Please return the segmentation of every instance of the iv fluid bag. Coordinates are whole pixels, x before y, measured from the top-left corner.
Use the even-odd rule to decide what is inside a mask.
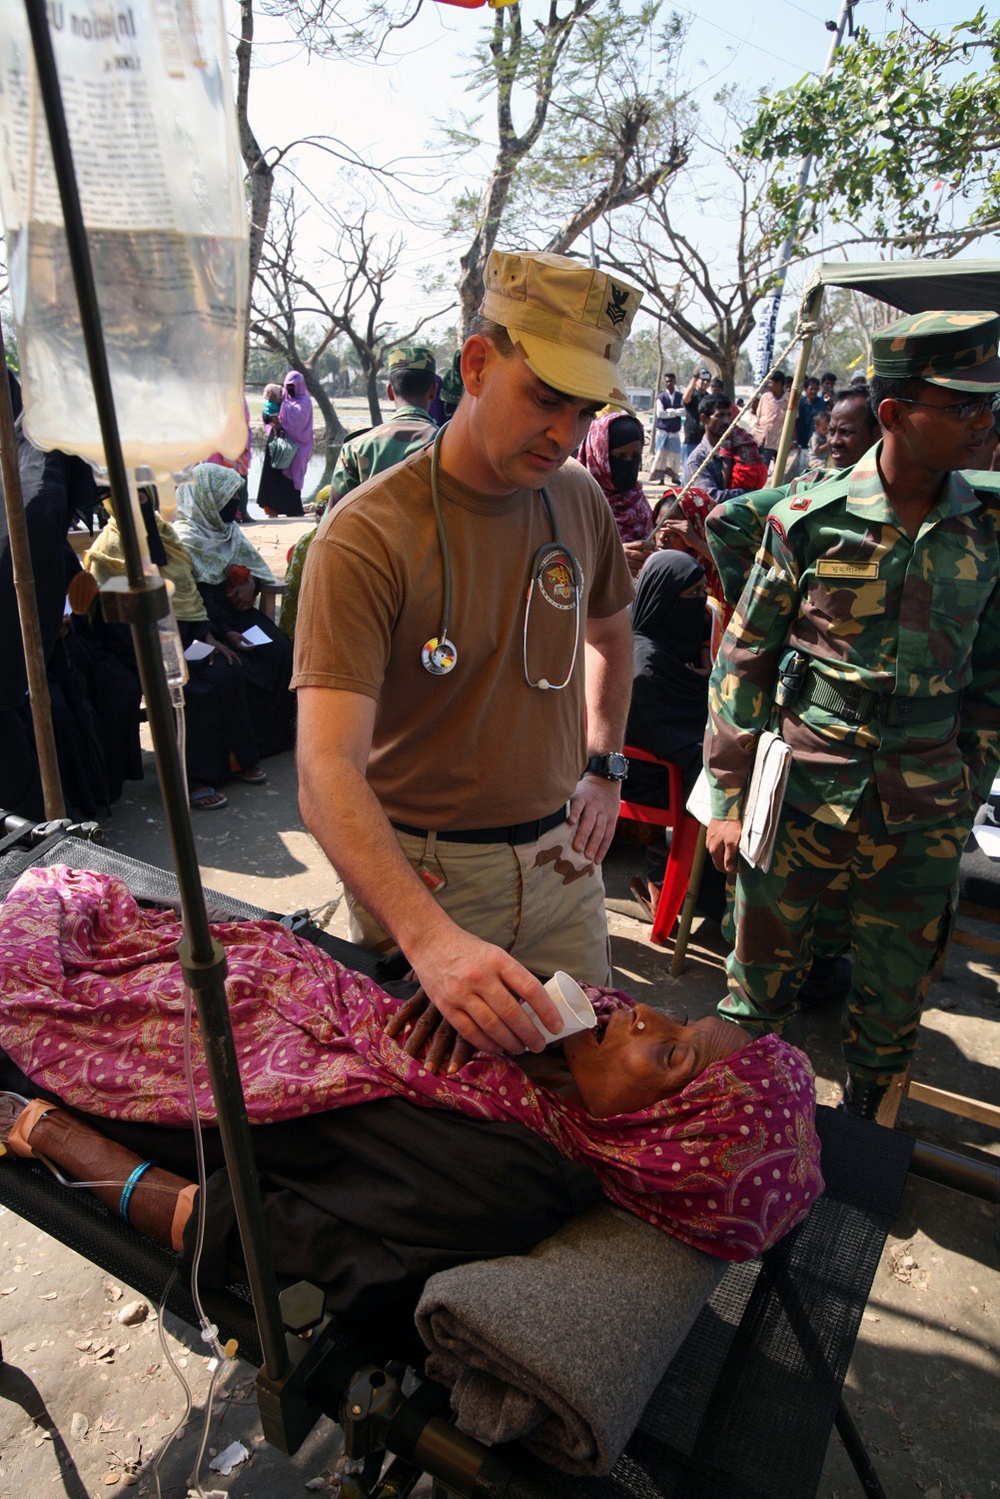
[[[227,41],[220,0],[137,0],[111,7],[99,0],[48,0],[47,9],[89,246],[126,467],[148,464],[159,475],[202,460],[217,450],[234,458],[244,450],[243,363],[248,286],[248,232]],[[36,446],[79,454],[102,466],[104,455],[23,0],[0,0],[0,200],[19,349],[26,431]]]

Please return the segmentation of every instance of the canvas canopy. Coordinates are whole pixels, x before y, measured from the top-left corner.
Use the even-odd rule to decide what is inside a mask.
[[[1000,310],[1000,261],[984,259],[916,259],[912,260],[863,262],[823,262],[816,267],[803,288],[803,306],[818,287],[834,286],[859,291],[885,302],[904,313],[938,310]]]

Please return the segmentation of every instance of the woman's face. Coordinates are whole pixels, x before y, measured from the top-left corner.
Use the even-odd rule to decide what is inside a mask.
[[[643,438],[637,437],[633,440],[617,444],[609,450],[609,468],[616,491],[620,493],[626,493],[636,485],[640,469],[643,447]]]
[[[633,1009],[616,1009],[602,1033],[600,1027],[570,1037],[563,1043],[564,1053],[583,1105],[590,1115],[598,1119],[641,1110],[681,1090],[710,1063],[740,1049],[748,1041],[744,1032],[712,1015],[686,1024],[640,1003]]]

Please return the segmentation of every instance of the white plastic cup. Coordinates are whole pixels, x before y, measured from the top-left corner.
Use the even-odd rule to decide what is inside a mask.
[[[557,971],[543,987],[555,1005],[564,1023],[562,1031],[556,1032],[549,1031],[537,1017],[531,1006],[525,1005],[548,1044],[596,1026],[597,1016],[587,996],[577,982],[565,972]]]

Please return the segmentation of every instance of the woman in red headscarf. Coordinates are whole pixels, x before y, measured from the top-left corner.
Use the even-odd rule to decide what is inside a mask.
[[[640,541],[649,536],[653,526],[652,512],[638,477],[644,443],[644,431],[638,419],[629,414],[609,412],[595,418],[579,451],[579,460],[595,478],[606,496],[623,543]]]

